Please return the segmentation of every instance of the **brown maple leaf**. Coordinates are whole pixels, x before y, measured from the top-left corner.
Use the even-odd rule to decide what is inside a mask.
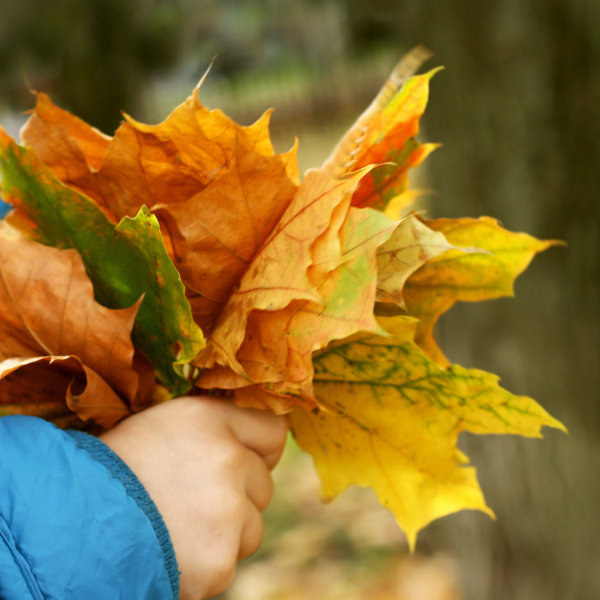
[[[128,309],[112,310],[103,307],[94,301],[93,290],[78,253],[73,250],[59,250],[30,241],[0,221],[0,311],[3,317],[0,322],[0,378],[7,378],[2,385],[4,399],[15,405],[15,399],[22,399],[21,405],[42,403],[61,404],[65,403],[84,420],[91,418],[108,428],[131,411],[130,405],[138,391],[138,375],[132,365],[134,350],[130,335],[139,303]]]
[[[144,204],[155,212],[160,222],[166,245],[186,287],[195,320],[205,332],[210,332],[233,289],[293,198],[298,186],[296,147],[284,155],[275,155],[268,133],[270,111],[249,127],[240,126],[218,110],[207,110],[201,103],[197,90],[162,123],[155,126],[141,124],[127,116],[112,139],[107,138],[75,117],[53,105],[45,95],[39,94],[36,108],[22,132],[23,139],[62,182],[75,188],[93,199],[113,221],[135,216]]]

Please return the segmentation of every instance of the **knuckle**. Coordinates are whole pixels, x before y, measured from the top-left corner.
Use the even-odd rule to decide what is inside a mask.
[[[286,443],[289,430],[288,429],[286,420],[282,417],[277,417],[273,416],[276,420],[271,424],[270,433],[268,440],[268,444],[265,448],[265,460],[271,469],[277,463],[283,452]]]
[[[215,595],[223,592],[229,585],[235,573],[237,561],[237,548],[232,544],[222,544],[213,555],[212,564],[209,565],[207,571],[211,574],[210,595]]]
[[[257,499],[256,506],[259,511],[265,510],[269,504],[272,498],[274,491],[274,483],[272,478],[269,474],[265,479],[263,484],[261,488],[261,496]]]
[[[269,439],[274,450],[277,449],[282,448],[287,438],[288,430],[287,422],[285,416],[277,416],[270,413],[268,422],[269,434]]]
[[[273,439],[276,444],[277,448],[282,449],[286,442],[289,430],[285,417],[276,417],[277,419],[274,429]]]
[[[221,444],[217,454],[218,465],[225,473],[238,472],[244,461],[244,448],[239,444],[238,444],[229,440]]]
[[[260,546],[262,542],[264,534],[264,523],[259,511],[254,511],[250,519],[245,528],[243,536],[240,545],[238,558],[241,560],[250,556],[256,552]]]

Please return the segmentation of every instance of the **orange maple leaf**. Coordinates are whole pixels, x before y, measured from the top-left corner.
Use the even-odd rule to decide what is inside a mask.
[[[421,164],[430,153],[437,148],[438,144],[422,144],[414,138],[419,132],[419,121],[427,105],[430,79],[440,69],[435,69],[424,75],[410,77],[431,54],[428,50],[421,46],[416,48],[399,63],[376,98],[345,135],[322,167],[332,174],[339,175],[370,165],[381,165],[363,178],[353,196],[352,205],[359,207],[372,207],[383,211],[391,200],[403,194],[408,186],[408,170]]]
[[[274,311],[283,309],[296,300],[311,300],[318,303],[323,299],[309,276],[309,270],[313,263],[312,247],[316,240],[330,228],[334,212],[338,206],[348,206],[353,191],[366,170],[362,170],[340,178],[335,178],[321,170],[309,170],[306,175],[296,195],[270,236],[259,250],[239,284],[233,292],[212,334],[208,339],[206,348],[195,363],[202,367],[212,367],[216,364],[229,367],[238,374],[251,380],[236,357],[237,353],[244,339],[249,315],[254,310]]]
[[[87,276],[80,255],[75,250],[60,250],[32,242],[0,221],[0,311],[3,316],[0,323],[0,378],[12,378],[2,385],[7,398],[24,398],[23,403],[65,403],[84,420],[92,418],[107,428],[132,411],[130,407],[138,391],[138,377],[133,365],[134,350],[130,335],[139,303],[128,309],[113,310],[105,308],[94,301],[93,288]],[[51,379],[31,375],[49,370],[54,372]],[[22,368],[30,376],[17,378],[13,373]],[[15,386],[21,390],[21,395],[15,394]]]
[[[197,87],[193,94],[162,123],[155,126],[141,124],[127,116],[111,140],[76,118],[52,104],[47,96],[39,94],[36,108],[22,132],[23,139],[53,171],[60,180],[89,196],[115,222],[125,216],[134,217],[144,204],[157,214],[170,255],[182,276],[196,321],[206,333],[211,330],[233,289],[291,201],[297,189],[298,175],[295,147],[286,154],[275,156],[268,132],[270,111],[249,127],[240,126],[218,110],[209,110],[202,106]]]

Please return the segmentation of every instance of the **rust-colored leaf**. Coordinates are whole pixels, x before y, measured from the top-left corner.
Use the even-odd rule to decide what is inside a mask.
[[[132,411],[98,373],[83,364],[77,356],[40,356],[31,358],[13,358],[0,362],[0,401],[5,401],[0,406],[0,416],[11,414],[33,415],[54,421],[66,418],[74,412],[81,421],[92,419],[104,428],[109,428]]]
[[[125,121],[117,131],[98,175],[102,197],[107,206],[117,217],[134,216],[143,204],[151,208],[157,203],[183,202],[198,193],[230,167],[236,145],[240,146],[244,152],[252,152],[265,157],[274,156],[268,132],[270,112],[265,113],[255,124],[247,127],[240,126],[219,110],[210,110],[201,105],[198,88],[193,94],[162,123],[154,126],[142,124],[127,116]]]
[[[138,377],[132,365],[134,351],[130,335],[139,303],[128,309],[112,310],[103,307],[94,301],[92,285],[87,276],[80,257],[75,250],[59,250],[29,241],[4,223],[0,223],[0,312],[3,317],[0,321],[0,358],[4,361],[17,360],[20,368],[40,360],[52,365],[56,356],[64,362],[68,358],[69,376],[81,383],[87,382],[87,387],[70,392],[69,400],[82,419],[93,418],[107,427],[129,412],[128,403],[137,395]],[[16,369],[5,366],[6,374]],[[19,403],[18,396],[9,403]]]
[[[195,320],[205,331],[209,331],[255,255],[279,220],[291,201],[297,189],[295,179],[290,171],[296,169],[296,150],[277,157],[266,157],[254,152],[247,152],[238,144],[234,149],[228,169],[202,191],[183,202],[171,202],[155,205],[171,234],[176,264],[186,285]]]
[[[20,132],[24,144],[33,148],[39,157],[53,172],[59,180],[89,195],[97,196],[95,173],[99,171],[110,145],[111,139],[75,116],[53,104],[46,94],[36,93],[37,102],[30,118]]]
[[[372,164],[381,165],[363,178],[353,196],[352,205],[359,207],[371,207],[383,210],[390,201],[404,192],[408,185],[408,170],[420,164],[436,148],[436,144],[421,144],[415,138],[419,131],[419,121],[427,104],[430,78],[440,69],[436,69],[424,75],[405,78],[406,62],[401,60],[377,97],[347,133],[322,167],[332,174],[339,175]],[[416,57],[416,67],[428,56],[419,50]]]

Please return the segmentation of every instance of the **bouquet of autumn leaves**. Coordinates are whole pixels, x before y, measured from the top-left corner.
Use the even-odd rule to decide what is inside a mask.
[[[433,339],[435,321],[458,300],[473,301],[511,295],[513,282],[535,254],[553,244],[504,230],[492,218],[427,221],[409,211],[414,194],[407,190],[407,173],[436,147],[416,140],[432,74],[406,77],[407,63],[402,61],[377,98],[346,135],[322,167],[308,170],[300,184],[295,150],[275,155],[269,136],[269,111],[251,126],[240,126],[218,110],[207,110],[199,100],[199,88],[160,125],[144,125],[127,116],[112,139],[54,105],[46,95],[37,93],[37,104],[23,130],[21,147],[0,128],[1,196],[14,207],[0,227],[0,414],[34,414],[66,427],[109,428],[130,413],[183,394],[227,390],[237,404],[286,413],[298,444],[313,456],[328,500],[353,484],[373,487],[383,505],[392,510],[413,548],[418,530],[434,519],[462,509],[479,509],[489,513],[473,469],[455,444],[461,431],[539,436],[542,425],[564,428],[533,401],[502,390],[495,375],[450,364]]]

